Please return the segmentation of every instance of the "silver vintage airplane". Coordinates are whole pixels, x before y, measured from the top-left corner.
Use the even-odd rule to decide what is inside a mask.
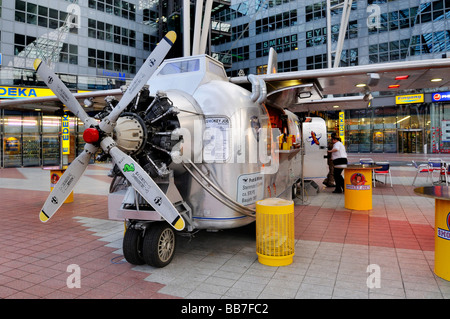
[[[100,147],[106,156],[111,157],[114,168],[108,203],[109,218],[126,222],[122,252],[128,262],[163,267],[170,263],[174,255],[177,232],[192,232],[203,229],[224,229],[244,226],[255,221],[255,201],[270,197],[294,198],[300,180],[326,172],[325,147],[327,133],[314,133],[326,127],[320,122],[304,131],[300,119],[292,112],[312,110],[318,105],[335,104],[337,99],[348,103],[369,104],[371,91],[382,91],[395,81],[397,75],[409,75],[402,83],[401,89],[432,88],[437,85],[430,79],[438,77],[444,79],[438,85],[449,86],[450,59],[428,60],[279,73],[228,78],[222,64],[207,55],[200,55],[164,60],[177,36],[174,32],[169,32],[151,54],[125,91],[113,90],[72,94],[53,71],[40,60],[36,60],[33,67],[56,96],[32,99],[36,103],[60,100],[76,116],[84,122],[85,150],[71,163],[50,194],[39,215],[41,221],[47,222],[62,204],[84,172],[92,156]],[[79,102],[89,97],[97,99],[109,97],[99,102],[105,105],[104,109],[93,118],[89,117]],[[308,153],[318,151],[322,161],[306,160]],[[332,94],[359,93],[359,95],[345,98],[328,98]],[[276,56],[272,50],[269,60],[269,71],[276,67]],[[25,102],[21,101],[2,101],[0,105],[12,105]],[[319,166],[319,173],[313,172]]]

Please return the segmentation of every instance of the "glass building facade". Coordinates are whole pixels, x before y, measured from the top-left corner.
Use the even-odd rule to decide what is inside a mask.
[[[44,96],[49,94],[47,88],[33,70],[33,61],[39,57],[53,68],[70,90],[74,92],[117,88],[127,83],[136,73],[158,41],[157,3],[148,1],[100,0],[88,0],[84,1],[72,0],[0,0],[0,99],[9,99]],[[0,109],[0,167],[45,166],[53,166],[63,164],[61,148],[62,117],[60,112],[36,104],[36,109],[25,109],[18,106]],[[84,142],[82,136],[84,125],[75,118],[70,118],[70,144],[71,152],[65,160],[69,162],[83,150]]]
[[[232,76],[243,74],[257,74],[266,72],[269,48],[273,47],[278,52],[278,72],[320,69],[329,67],[327,59],[327,30],[326,1],[262,0],[258,1],[234,1],[228,10],[221,13],[220,18],[231,23],[233,27],[240,26],[246,33],[232,35],[235,40],[215,47],[215,51],[230,52],[233,57],[233,66],[226,71]],[[445,58],[450,50],[450,0],[425,1],[421,0],[355,0],[352,4],[340,63],[341,67],[410,60]],[[373,92],[374,98],[369,108],[344,110],[345,119],[346,143],[349,152],[364,153],[374,152],[395,153],[437,153],[450,151],[450,145],[445,134],[446,121],[450,120],[449,103],[432,101],[432,91],[419,90],[414,92],[401,92],[397,94],[424,93],[424,102],[398,105],[392,92]],[[340,29],[342,8],[336,7],[342,0],[332,0],[331,5],[336,6],[331,12],[331,47],[335,48]],[[326,119],[329,131],[337,131],[339,110],[314,113]],[[449,88],[440,88],[443,92]]]
[[[51,166],[59,166],[62,162],[62,155],[61,148],[62,138],[61,134],[62,130],[62,117],[57,115],[47,115],[39,111],[30,112],[7,110],[0,110],[0,124],[2,140],[2,145],[0,153],[0,162],[3,167]],[[71,155],[67,159],[70,163],[83,149],[84,143],[82,136],[84,129],[84,125],[76,118],[69,118],[70,142]]]
[[[129,81],[135,74],[158,41],[161,33],[161,8],[172,7],[175,11],[180,9],[174,1],[114,0],[39,0],[0,0],[0,99],[45,95],[45,84],[36,76],[32,66],[34,59],[38,57],[48,62],[70,89],[75,92],[80,91],[117,88]],[[212,57],[228,58],[226,65],[228,76],[266,73],[269,48],[273,47],[278,52],[278,72],[326,68],[330,64],[327,60],[326,0],[234,0],[229,3],[221,0],[218,4],[224,8],[212,12]],[[443,58],[450,52],[450,0],[355,0],[352,4],[340,62],[341,67],[400,61]],[[316,112],[307,114],[321,116],[326,120],[329,132],[337,130],[339,112],[345,112],[346,143],[349,152],[366,153],[433,153],[450,152],[450,139],[445,133],[450,117],[450,102],[433,102],[434,91],[399,92],[399,94],[424,94],[423,102],[398,105],[391,92],[374,92],[370,108]],[[0,110],[0,167],[58,165],[61,161],[60,147],[61,131],[61,116],[47,110],[27,110],[14,107]],[[83,125],[75,119],[70,119],[72,149],[76,150],[72,157],[76,156],[82,148]],[[341,24],[341,9],[335,7],[331,12],[331,46],[336,45]],[[343,0],[331,0],[333,7]]]

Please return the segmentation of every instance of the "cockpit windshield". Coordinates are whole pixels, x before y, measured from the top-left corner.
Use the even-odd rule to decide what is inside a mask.
[[[191,59],[193,60],[183,61],[179,61],[166,64],[160,72],[159,74],[162,75],[178,74],[190,72],[198,71],[200,67],[200,64],[199,59]]]

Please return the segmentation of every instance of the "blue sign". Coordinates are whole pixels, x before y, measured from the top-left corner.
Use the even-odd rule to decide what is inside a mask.
[[[124,80],[126,79],[126,75],[124,72],[120,72],[110,71],[103,69],[102,71],[98,70],[97,74],[107,77],[115,78],[119,78],[120,80]]]
[[[2,65],[2,54],[0,52],[0,65]]]
[[[432,101],[435,102],[445,102],[450,101],[450,91],[446,91],[448,92],[444,92],[434,93],[432,96]]]

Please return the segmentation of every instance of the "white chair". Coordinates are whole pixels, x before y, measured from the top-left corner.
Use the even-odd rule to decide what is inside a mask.
[[[445,180],[446,186],[448,186],[449,182],[450,171],[450,167],[449,163],[444,163],[443,168],[441,170],[440,175],[441,179],[443,175]]]
[[[445,168],[444,163],[441,158],[429,158],[428,161],[429,175],[430,173],[432,184],[433,182],[434,172],[437,172],[438,174],[438,180],[441,176],[441,173],[443,169],[445,172]]]
[[[371,158],[360,158],[359,162],[361,163],[359,164],[374,164],[374,160]]]
[[[373,164],[375,163],[373,159],[371,158],[360,158],[360,161],[359,159],[360,164]],[[373,185],[375,188],[375,177],[372,169],[372,177]]]
[[[412,185],[416,185],[415,184],[416,179],[420,172],[421,173],[426,173],[427,175],[427,182],[430,177],[430,172],[429,165],[427,164],[417,164],[413,159],[412,162],[413,165],[416,169],[416,174],[413,181]]]
[[[373,178],[374,184],[375,187],[376,177],[379,175],[384,175],[385,177],[385,185],[387,182],[387,178],[389,175],[390,183],[391,187],[393,187],[391,174],[390,167],[390,163],[388,162],[376,162],[377,167],[378,166],[381,166],[381,168],[375,169],[373,170],[374,180]]]

